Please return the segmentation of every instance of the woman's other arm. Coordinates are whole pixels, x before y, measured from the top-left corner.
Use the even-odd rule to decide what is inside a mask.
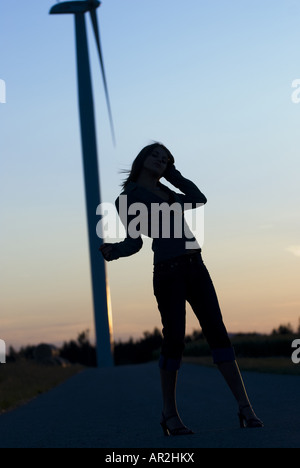
[[[129,227],[130,223],[135,217],[128,215],[128,205],[126,202],[126,210],[120,208],[120,196],[116,201],[116,207],[120,218],[126,230],[126,237],[123,241],[116,243],[106,243],[101,246],[99,250],[100,250],[105,260],[110,261],[116,260],[123,257],[128,257],[133,255],[139,252],[143,246],[143,241],[141,235],[136,235],[133,237],[130,233]]]
[[[106,261],[111,261],[116,260],[123,257],[127,257],[135,254],[139,252],[143,245],[143,241],[141,237],[135,239],[128,237],[125,240],[119,243],[104,243],[99,249]]]
[[[191,204],[194,206],[201,204],[207,204],[207,199],[205,196],[193,182],[189,180],[182,176],[182,174],[178,171],[174,165],[171,165],[167,170],[164,175],[165,179],[169,182],[174,186],[183,192],[184,195],[178,195],[183,203]]]

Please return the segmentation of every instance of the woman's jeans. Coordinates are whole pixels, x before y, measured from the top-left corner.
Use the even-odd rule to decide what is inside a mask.
[[[163,328],[163,342],[160,360],[160,368],[173,371],[179,370],[185,345],[186,321],[186,301],[189,302],[200,323],[204,335],[212,351],[214,362],[216,364],[235,361],[235,354],[222,318],[220,307],[213,283],[202,259],[201,252],[171,259],[154,266],[154,292],[162,318]]]

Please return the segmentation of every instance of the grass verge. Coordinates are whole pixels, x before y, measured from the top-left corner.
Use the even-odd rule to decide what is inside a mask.
[[[79,365],[71,365],[66,367],[46,366],[40,365],[30,361],[19,361],[15,363],[9,363],[4,365],[0,365],[0,414],[9,410],[14,409],[41,394],[48,391],[84,369],[84,367]]]

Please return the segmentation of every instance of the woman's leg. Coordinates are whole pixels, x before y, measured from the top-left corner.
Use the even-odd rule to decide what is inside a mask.
[[[185,286],[181,268],[167,268],[162,271],[156,271],[154,275],[154,290],[162,320],[163,328],[163,340],[160,360],[159,362],[163,402],[163,417],[168,420],[168,427],[170,430],[185,427],[179,417],[176,400],[176,390],[179,368],[180,368],[184,347],[186,311]]]
[[[224,324],[216,292],[213,283],[207,270],[202,261],[199,261],[197,265],[193,265],[190,270],[190,277],[188,293],[188,299],[199,321],[205,336],[212,350],[214,360],[229,387],[239,406],[239,408],[243,408],[243,412],[247,419],[256,417],[251,406],[246,390],[225,325]]]
[[[237,361],[229,362],[219,363],[218,367],[220,371],[228,385],[238,404],[240,413],[245,418],[246,426],[249,421],[252,423],[247,427],[263,427],[263,423],[256,415],[249,400],[245,386],[241,375]]]
[[[173,415],[178,415],[176,399],[176,391],[177,385],[178,371],[171,371],[160,369],[161,381],[163,401],[163,413],[166,418]]]
[[[250,406],[250,402],[246,390],[239,368],[237,361],[232,362],[228,362],[218,363],[217,365],[220,371],[229,387],[239,406],[239,407],[243,407]]]
[[[163,400],[163,408],[162,419],[161,424],[166,435],[173,435],[177,436],[182,435],[190,435],[195,433],[187,428],[183,423],[180,417],[177,409],[176,396],[176,389],[177,383],[178,371],[170,371],[161,369],[161,377]]]

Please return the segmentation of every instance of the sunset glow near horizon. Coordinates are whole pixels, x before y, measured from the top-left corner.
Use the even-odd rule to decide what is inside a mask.
[[[294,0],[189,0],[184,4],[178,0],[104,0],[98,11],[106,70],[116,131],[117,147],[112,144],[98,57],[89,20],[88,25],[96,115],[102,201],[113,204],[121,190],[122,170],[128,169],[141,148],[154,140],[163,142],[173,152],[179,172],[197,184],[209,201],[205,208],[203,258],[215,284],[228,332],[270,332],[281,324],[291,323],[297,329],[300,313],[300,247],[299,186],[300,94],[296,87],[300,79],[299,35],[300,4]],[[0,309],[1,313],[0,339],[16,347],[44,342],[57,344],[76,338],[82,330],[90,329],[93,338],[94,330],[79,125],[75,52],[74,21],[69,15],[54,17],[47,14],[55,2],[46,0],[22,2],[3,0],[0,7],[1,83],[5,83],[5,95],[0,104],[1,137],[0,141],[1,285]],[[162,327],[152,288],[153,255],[150,240],[146,239],[142,251],[135,256],[106,264],[111,294],[114,337],[116,341],[142,337],[144,331]],[[187,334],[200,327],[188,306]]]

